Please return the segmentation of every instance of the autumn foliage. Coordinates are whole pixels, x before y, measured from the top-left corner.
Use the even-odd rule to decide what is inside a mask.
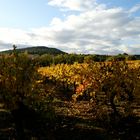
[[[110,103],[115,113],[117,112],[116,108],[116,104],[120,104],[124,102],[124,101],[127,102],[132,101],[135,95],[138,90],[138,86],[137,86],[140,82],[140,63],[137,63],[137,65],[132,64],[125,61],[114,61],[110,62],[96,62],[77,64],[79,63],[74,63],[73,65],[63,64],[53,65],[49,67],[43,67],[39,69],[40,73],[56,83],[62,88],[67,88],[67,89],[72,91],[72,99],[75,100],[80,96],[84,96],[89,97],[86,99],[92,99],[97,100],[98,95],[103,94],[107,95],[106,96],[106,103]]]

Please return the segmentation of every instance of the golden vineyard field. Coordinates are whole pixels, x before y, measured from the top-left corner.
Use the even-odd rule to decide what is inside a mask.
[[[140,61],[123,61],[101,62],[94,62],[90,61],[87,63],[61,64],[53,65],[46,67],[37,67],[40,65],[34,59],[30,59],[26,54],[21,54],[14,53],[14,54],[2,57],[0,60],[0,103],[2,111],[10,111],[9,116],[13,114],[14,120],[10,123],[13,128],[13,121],[18,127],[21,123],[20,127],[26,130],[26,125],[31,124],[31,129],[34,127],[44,131],[49,130],[55,132],[63,129],[68,130],[76,130],[80,122],[81,127],[80,130],[84,130],[88,128],[93,128],[92,134],[96,126],[105,129],[107,133],[111,131],[111,135],[116,133],[116,126],[120,130],[122,122],[124,122],[125,133],[128,133],[136,126],[139,125],[140,111],[140,93],[139,95],[140,87]],[[5,128],[5,122],[3,120],[3,115],[2,113],[1,122],[4,127],[1,127],[0,133],[3,132],[3,128]],[[130,119],[130,117],[135,120],[134,123],[130,121],[126,122],[123,119]],[[128,128],[129,125],[134,126],[128,132]],[[39,125],[33,126],[35,124],[37,119]],[[89,122],[91,122],[91,127],[89,127]],[[20,120],[22,122],[17,122],[16,120]],[[85,128],[82,127],[85,122]],[[5,129],[9,130],[9,126]],[[36,118],[35,122],[33,118]],[[124,133],[123,129],[121,133]],[[41,133],[39,130],[39,136]]]
[[[77,63],[72,64],[74,65],[62,64],[55,65],[48,67],[41,67],[39,70],[40,73],[47,78],[46,85],[50,80],[57,88],[55,89],[61,89],[61,92],[64,91],[64,96],[68,95],[70,91],[70,96],[67,96],[74,101],[81,100],[89,100],[95,103],[100,105],[101,104],[107,106],[110,104],[114,112],[117,112],[118,105],[119,107],[119,112],[124,112],[122,113],[127,114],[125,110],[129,109],[129,105],[135,106],[134,108],[138,108],[139,106],[140,92],[139,94],[140,88],[140,61],[129,61],[125,62],[125,61],[120,62],[116,61],[117,62],[106,62],[88,63],[90,64],[84,63],[81,64]],[[133,113],[139,116],[140,112],[136,109],[137,110],[133,109]]]
[[[101,91],[102,93],[103,88],[108,88],[105,90],[109,90],[105,92],[110,92],[114,90],[117,92],[124,92],[124,86],[128,91],[132,86],[136,92],[138,85],[138,84],[140,80],[140,61],[128,61],[126,62],[101,62],[86,64],[88,63],[77,64],[79,63],[74,63],[73,65],[63,64],[53,65],[49,67],[41,67],[39,70],[40,73],[45,76],[49,79],[56,82],[56,83],[59,82],[59,85],[63,84],[63,87],[69,87],[71,88],[73,86],[74,93],[78,95],[79,94],[81,94],[88,89],[89,89],[93,92],[97,92]]]

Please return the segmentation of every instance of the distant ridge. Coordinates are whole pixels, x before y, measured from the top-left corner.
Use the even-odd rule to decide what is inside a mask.
[[[16,51],[19,53],[28,52],[28,54],[32,54],[33,55],[38,54],[39,55],[48,54],[55,55],[62,54],[66,54],[66,53],[60,50],[55,48],[51,48],[44,46],[35,46],[33,47],[20,48],[18,49],[17,47]],[[1,54],[5,54],[6,53],[7,54],[12,53],[13,50],[6,50],[8,51],[4,51],[0,52]]]

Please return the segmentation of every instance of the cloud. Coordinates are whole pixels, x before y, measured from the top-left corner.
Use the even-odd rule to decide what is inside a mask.
[[[130,13],[132,13],[136,12],[140,10],[140,3],[136,5],[129,10]]]
[[[4,28],[0,28],[0,40],[7,43],[20,44],[26,44],[27,43],[28,44],[29,40],[30,42],[32,38],[31,37],[28,33],[27,31],[24,31],[20,29],[16,29]]]
[[[12,45],[7,43],[5,43],[1,41],[0,42],[0,51],[3,51],[7,49],[11,49]]]
[[[67,52],[80,53],[84,53],[107,54],[113,54],[124,53],[124,52],[132,54],[139,53],[140,55],[140,16],[136,17],[129,12],[134,12],[138,10],[139,5],[137,5],[128,10],[120,7],[109,8],[104,4],[99,4],[94,0],[84,0],[86,1],[80,0],[49,0],[49,5],[57,6],[62,9],[73,10],[79,10],[78,14],[72,13],[68,15],[63,19],[56,17],[53,18],[49,26],[43,26],[45,27],[31,29],[27,31],[18,29],[0,28],[0,41],[6,44],[11,44],[9,43],[24,45],[43,45],[57,48]]]
[[[48,4],[52,6],[56,6],[58,7],[63,11],[71,10],[74,11],[82,11],[91,9],[96,7],[97,8],[103,7],[106,5],[101,4],[103,5],[98,5],[96,1],[97,0],[83,0],[85,1],[81,0],[49,0]]]

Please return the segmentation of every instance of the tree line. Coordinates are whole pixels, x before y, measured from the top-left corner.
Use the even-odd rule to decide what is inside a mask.
[[[137,60],[139,59],[137,55],[137,57],[133,55],[124,54],[120,54],[113,56],[106,55],[102,55],[88,54],[89,55],[81,54],[63,54],[55,55],[45,54],[40,56],[39,57],[38,55],[37,60],[40,66],[49,66],[53,64],[62,64],[60,63],[67,64],[74,64],[75,62],[80,63],[88,62],[92,61],[97,62],[103,62],[116,60],[117,61],[122,61],[127,60],[125,61],[133,60]]]

